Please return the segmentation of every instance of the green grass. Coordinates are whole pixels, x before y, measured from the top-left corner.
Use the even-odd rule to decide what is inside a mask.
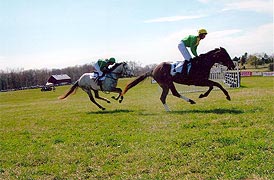
[[[0,93],[1,107],[0,122],[0,179],[141,179],[274,179],[273,172],[273,123],[274,77],[250,77],[242,79],[242,88],[228,90],[233,101],[227,101],[221,91],[213,91],[206,99],[198,99],[199,93],[190,93],[184,95],[195,100],[198,104],[192,105],[170,95],[166,100],[173,112],[165,112],[159,99],[160,91],[156,84],[151,85],[149,80],[138,85],[129,91],[121,104],[112,100],[111,105],[101,101],[97,101],[108,109],[103,112],[90,102],[87,95],[81,90],[66,100],[61,101],[56,98],[65,92],[70,86],[57,87],[56,92],[41,92],[40,89]],[[123,87],[130,79],[124,79],[119,82],[119,87]],[[110,98],[113,94],[102,94],[101,95]]]

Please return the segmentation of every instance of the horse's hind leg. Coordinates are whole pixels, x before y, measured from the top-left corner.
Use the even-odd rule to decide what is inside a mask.
[[[192,104],[196,104],[196,102],[191,99],[188,98],[179,94],[175,87],[176,86],[172,83],[169,88],[170,88],[171,91],[173,95],[182,99],[183,99],[188,102]]]
[[[169,90],[170,89],[166,86],[161,86],[162,90],[162,93],[160,99],[165,108],[166,111],[170,111],[170,110],[167,104],[166,103],[166,98],[168,94]]]
[[[92,93],[91,93],[90,89],[86,89],[82,88],[88,95],[91,101],[100,108],[100,109],[105,110],[105,108],[101,106],[101,105],[97,103],[93,97]]]
[[[107,98],[105,98],[99,96],[99,92],[96,90],[94,90],[95,98],[103,100],[107,102],[107,103],[111,103],[110,102]]]

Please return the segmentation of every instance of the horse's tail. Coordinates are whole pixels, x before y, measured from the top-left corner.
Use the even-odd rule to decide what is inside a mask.
[[[64,99],[68,97],[69,95],[74,94],[75,94],[77,89],[79,86],[78,81],[76,81],[76,83],[71,87],[67,93],[63,95],[58,97],[58,99]]]
[[[127,85],[123,91],[121,95],[122,96],[130,89],[138,84],[147,78],[147,77],[152,76],[152,71],[150,71],[146,73],[137,77],[137,78],[128,84]]]

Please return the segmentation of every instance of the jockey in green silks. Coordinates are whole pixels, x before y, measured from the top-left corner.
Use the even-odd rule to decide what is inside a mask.
[[[188,74],[190,69],[191,65],[189,62],[192,57],[189,52],[187,48],[190,48],[191,51],[194,56],[196,57],[198,56],[197,49],[198,46],[200,41],[201,40],[205,38],[207,34],[207,31],[204,29],[200,29],[197,36],[193,35],[190,35],[181,40],[178,46],[179,51],[180,51],[183,56],[185,60],[185,63],[187,67],[186,74]],[[172,71],[172,75],[174,75],[178,72],[180,72],[182,71],[182,67],[184,63],[183,60],[181,63],[181,60],[175,68],[173,73]]]
[[[113,58],[102,60],[104,59],[99,59],[94,65],[95,70],[97,70],[94,72],[98,74],[98,78],[97,76],[96,80],[104,80],[105,77],[104,77],[106,73],[110,72],[109,66],[114,64],[116,62],[115,58],[111,57]]]
[[[186,61],[189,61],[191,58],[191,56],[188,50],[187,51],[187,47],[189,47],[192,53],[195,57],[198,56],[197,52],[197,48],[199,44],[200,40],[204,39],[206,37],[207,33],[208,32],[204,29],[200,29],[198,32],[198,36],[190,35],[181,40],[180,44],[178,46],[179,49]]]

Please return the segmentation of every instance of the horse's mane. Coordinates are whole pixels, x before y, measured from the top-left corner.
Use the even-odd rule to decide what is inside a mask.
[[[203,54],[200,54],[199,56],[192,58],[195,59],[202,59],[212,55],[214,53],[219,50],[221,50],[219,48],[215,48],[215,49],[210,51]]]
[[[191,62],[195,64],[195,63],[198,64],[196,63],[201,64],[201,63],[204,64],[206,60],[211,61],[212,61],[212,55],[221,49],[217,48],[215,48],[215,49],[203,54],[200,54],[200,55],[193,58],[191,58]]]
[[[192,72],[200,72],[198,73],[194,73],[196,77],[198,74],[201,78],[204,77],[208,77],[210,72],[211,67],[212,67],[216,60],[216,58],[214,58],[215,53],[221,50],[218,48],[215,49],[203,54],[198,55],[200,56],[195,57],[190,60],[192,64]],[[192,74],[191,71],[190,73]]]
[[[208,55],[214,53],[219,50],[220,50],[220,48],[216,48],[204,54],[201,55]]]

